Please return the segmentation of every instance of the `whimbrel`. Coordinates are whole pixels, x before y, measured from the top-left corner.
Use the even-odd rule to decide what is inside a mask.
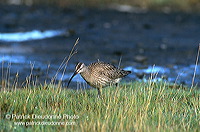
[[[79,62],[75,67],[75,69],[74,73],[71,77],[68,83],[67,87],[68,87],[70,83],[74,76],[80,73],[83,79],[91,86],[98,89],[98,95],[100,98],[101,94],[101,89],[111,85],[117,85],[122,78],[131,73],[131,71],[126,71],[122,69],[117,68],[114,66],[110,64],[103,62],[98,61],[98,62],[91,63],[89,66],[87,66],[83,63]]]

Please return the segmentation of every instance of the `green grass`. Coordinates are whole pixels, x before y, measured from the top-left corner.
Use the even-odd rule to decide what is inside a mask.
[[[0,124],[0,129],[3,131],[75,131],[127,131],[168,131],[172,132],[187,131],[196,132],[199,130],[200,122],[200,90],[183,90],[182,88],[176,89],[171,88],[172,86],[166,83],[156,83],[148,82],[150,83],[135,82],[133,83],[121,84],[119,88],[108,87],[102,90],[102,99],[97,98],[97,89],[83,90],[73,90],[61,88],[55,85],[31,87],[17,90],[3,91],[0,92],[1,119]],[[66,122],[69,124],[53,125],[15,125],[19,122],[25,123],[36,122],[50,123],[61,122]],[[39,115],[49,119],[46,119],[34,119],[33,115]],[[7,117],[10,115],[24,115],[24,117]],[[53,119],[50,119],[50,115],[57,116]],[[25,114],[27,117],[25,120]],[[16,119],[21,118],[23,119]]]

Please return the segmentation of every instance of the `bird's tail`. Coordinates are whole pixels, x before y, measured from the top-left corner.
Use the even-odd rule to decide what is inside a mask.
[[[125,76],[131,73],[131,71],[127,71],[123,70],[123,73]]]

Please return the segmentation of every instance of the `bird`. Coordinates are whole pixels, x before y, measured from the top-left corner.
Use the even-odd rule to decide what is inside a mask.
[[[75,76],[80,73],[80,74],[85,81],[91,86],[95,88],[97,88],[98,92],[98,97],[101,97],[101,92],[103,87],[104,88],[108,86],[115,85],[117,86],[121,79],[131,73],[131,71],[128,71],[118,68],[111,64],[100,61],[99,61],[91,63],[87,67],[84,63],[80,62],[76,64],[74,73],[73,74],[69,80],[67,87],[69,87],[69,85],[74,76]]]

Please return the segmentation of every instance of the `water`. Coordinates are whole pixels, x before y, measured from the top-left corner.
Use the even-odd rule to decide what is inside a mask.
[[[0,63],[5,62],[12,63],[16,63],[21,64],[26,63],[27,60],[26,60],[25,56],[17,55],[11,56],[13,55],[7,55],[3,56],[5,55],[0,55]]]
[[[18,66],[22,73],[25,70],[21,67],[26,66],[31,64],[29,63],[35,59],[31,60],[26,56],[26,52],[32,53],[33,51],[30,47],[26,46],[21,46],[17,44],[20,42],[38,40],[60,36],[66,33],[65,31],[61,30],[48,30],[44,31],[34,30],[32,31],[25,32],[11,33],[0,33],[0,41],[1,41],[5,43],[11,42],[15,43],[14,46],[9,47],[11,48],[5,47],[1,47],[0,52],[0,63],[6,63],[17,64],[16,68]],[[129,66],[128,66],[123,69],[132,71],[132,74],[128,75],[125,79],[126,80],[132,80],[130,81],[138,80],[147,80],[151,74],[156,74],[156,78],[153,78],[153,81],[162,81],[175,82],[181,84],[191,85],[194,74],[195,65],[174,65],[171,67],[155,65],[149,65],[144,68],[143,67]],[[73,71],[74,65],[70,64],[64,75],[61,74],[63,73],[58,73],[57,78],[55,79],[60,80],[70,80],[69,79],[73,73],[70,71]],[[200,65],[197,65],[196,69],[195,80],[195,84],[200,81]],[[47,64],[39,61],[39,62],[35,63],[36,67],[41,67],[38,69],[44,69],[44,72],[47,67]],[[55,76],[58,66],[54,66],[51,70],[50,74],[48,75],[50,79],[51,78]],[[80,77],[82,76],[78,75],[74,77],[72,81],[81,83],[86,82]],[[136,76],[139,74],[145,75],[142,79],[140,79]],[[24,74],[30,75],[29,74],[29,73],[23,73]]]
[[[34,40],[38,40],[42,39],[49,38],[62,35],[66,33],[65,32],[64,30],[49,30],[43,31],[35,30],[31,30],[33,31],[24,32],[8,33],[0,33],[0,41],[11,42],[20,42]]]
[[[156,66],[149,66],[146,68],[139,68],[139,69],[135,67],[131,67],[131,66],[124,68],[127,70],[131,70],[133,73],[138,74],[143,74],[148,76],[148,77],[152,75],[153,73],[156,77],[157,78],[153,80],[155,81],[162,81],[164,80],[170,82],[181,84],[191,85],[192,84],[192,80],[194,76],[195,66],[196,68],[195,81],[197,85],[197,82],[200,82],[200,65],[191,65],[187,66],[175,65],[174,66],[169,68],[170,67]]]
[[[134,67],[129,66],[123,69],[125,70],[129,70],[135,73],[143,73],[147,74],[156,73],[164,73],[162,74],[166,73],[169,73],[171,71],[169,69],[164,67],[158,66],[148,66],[147,68],[139,69],[138,69]]]

